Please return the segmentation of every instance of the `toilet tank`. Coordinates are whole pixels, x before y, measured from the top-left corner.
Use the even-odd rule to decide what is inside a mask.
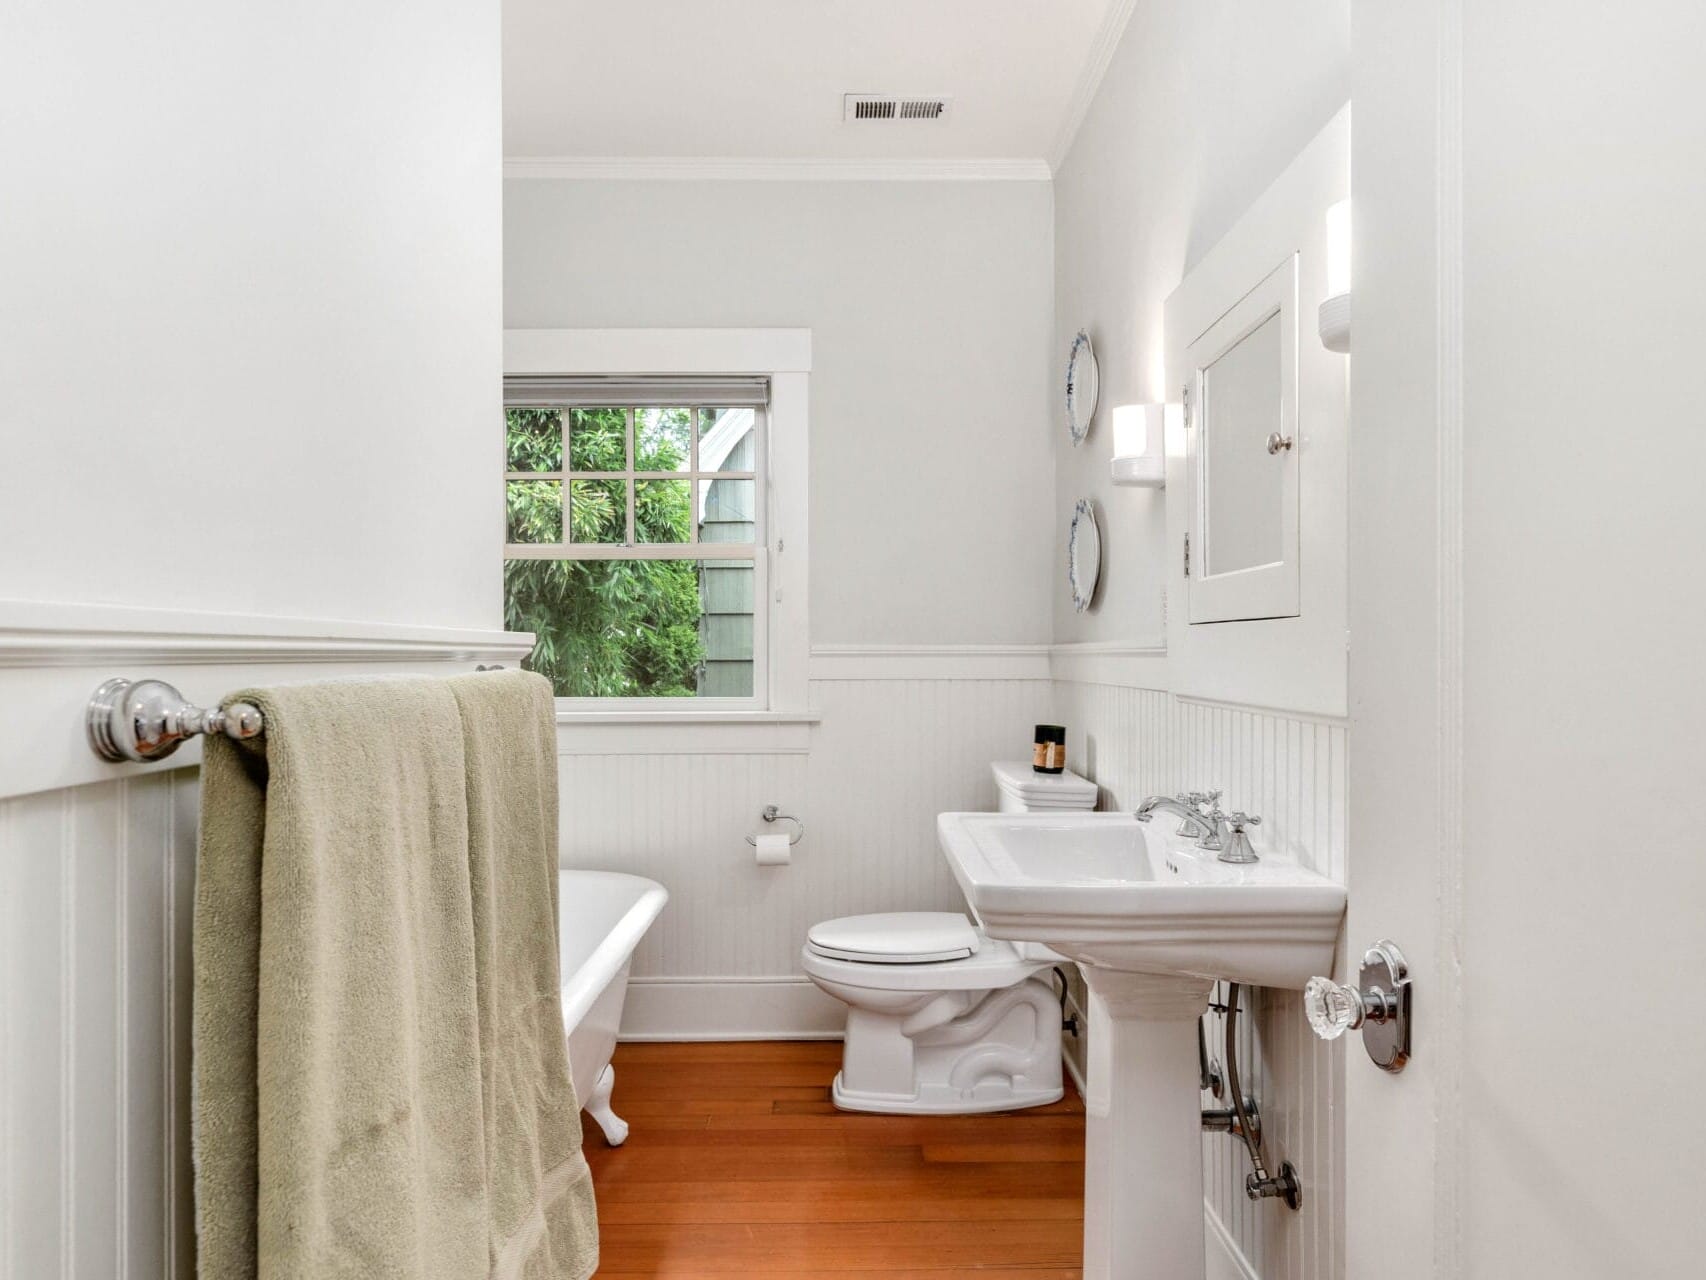
[[[997,786],[998,813],[1019,813],[1058,811],[1090,811],[1096,807],[1098,790],[1094,783],[1070,771],[1053,774],[1036,773],[1028,761],[996,761],[990,766]]]

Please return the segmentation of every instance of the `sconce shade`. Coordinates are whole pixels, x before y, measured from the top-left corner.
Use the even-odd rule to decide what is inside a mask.
[[[1111,414],[1114,444],[1111,474],[1113,483],[1119,485],[1158,488],[1165,486],[1165,463],[1162,455],[1150,453],[1150,442],[1163,440],[1164,406],[1157,404],[1129,404],[1115,407]]]

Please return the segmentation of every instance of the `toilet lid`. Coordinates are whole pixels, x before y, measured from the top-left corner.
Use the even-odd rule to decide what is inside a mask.
[[[1003,791],[1026,800],[1044,800],[1092,806],[1098,793],[1096,784],[1070,771],[1055,775],[1036,773],[1028,762],[994,762],[992,770],[998,785]]]
[[[828,957],[859,962],[895,964],[921,964],[968,958],[978,951],[979,935],[964,914],[941,912],[907,912],[846,917],[820,923],[809,929],[807,942],[812,951]]]

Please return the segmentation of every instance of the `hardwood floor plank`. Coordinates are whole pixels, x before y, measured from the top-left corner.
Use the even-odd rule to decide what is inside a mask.
[[[1079,1223],[1082,1215],[1081,1196],[1042,1197],[936,1196],[909,1195],[857,1200],[822,1197],[809,1199],[781,1198],[756,1202],[749,1201],[668,1199],[612,1203],[601,1207],[601,1220],[613,1225],[651,1225],[697,1223],[864,1222],[922,1221],[957,1224],[1012,1220],[1061,1220]]]
[[[612,1149],[590,1124],[585,1145],[599,1201],[603,1280],[637,1277],[809,1277],[813,1280],[938,1280],[984,1274],[1000,1280],[1063,1280],[1081,1275],[1084,1105],[1073,1092],[1049,1107],[974,1117],[873,1116],[839,1112],[829,1102],[828,1085],[840,1063],[840,1045],[822,1041],[727,1044],[624,1044],[617,1049],[615,1110],[632,1124],[627,1144]]]
[[[1078,1266],[1058,1268],[1009,1267],[991,1263],[968,1271],[962,1268],[920,1270],[914,1269],[886,1269],[879,1272],[888,1280],[952,1280],[969,1275],[989,1276],[994,1280],[1076,1280],[1083,1274]],[[805,1270],[765,1272],[768,1280],[870,1280],[873,1273],[868,1270],[854,1271],[813,1267]],[[602,1267],[597,1274],[600,1280],[634,1280],[638,1277],[650,1277],[662,1274],[686,1276],[694,1274],[690,1266],[681,1270],[661,1273],[650,1270],[638,1271],[615,1271]]]
[[[842,1049],[840,1041],[786,1041],[772,1042],[748,1041],[740,1042],[651,1043],[624,1043],[620,1050],[620,1064],[625,1067],[658,1064],[672,1066],[701,1063],[808,1063],[831,1066],[831,1076],[839,1067]]]

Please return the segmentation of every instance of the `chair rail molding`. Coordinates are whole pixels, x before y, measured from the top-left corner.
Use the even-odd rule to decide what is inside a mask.
[[[810,677],[813,681],[882,680],[1049,680],[1049,644],[879,645],[857,644],[820,644],[811,647]]]
[[[1060,682],[1110,685],[1120,687],[1166,691],[1170,688],[1168,654],[1164,639],[1158,638],[1146,642],[1134,643],[1103,641],[1059,643],[1049,647],[1050,678]]]
[[[116,675],[144,677],[169,667],[169,679],[197,704],[212,705],[243,685],[369,674],[449,673],[483,664],[518,665],[531,649],[532,636],[519,633],[342,620],[180,612],[101,605],[0,600],[0,695],[8,710],[8,731],[0,740],[0,798],[118,779],[161,769],[181,769],[199,762],[199,743],[190,743],[165,763],[114,765],[97,760],[86,743],[83,714],[90,694],[101,681]]]

